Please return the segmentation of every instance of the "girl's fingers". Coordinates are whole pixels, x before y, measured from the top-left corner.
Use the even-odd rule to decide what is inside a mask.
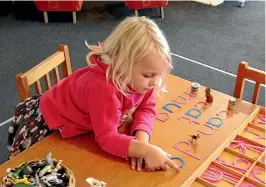
[[[142,166],[143,162],[143,159],[139,158],[141,159],[137,159],[137,170],[140,171],[141,171]]]
[[[172,168],[177,170],[178,172],[179,170],[179,168],[177,164],[173,161],[169,159],[166,161],[166,164]]]
[[[160,166],[162,167],[158,169],[166,170],[166,165],[162,165],[164,166]]]
[[[168,153],[165,152],[165,155],[170,158],[172,155]]]
[[[155,169],[148,169],[149,172],[151,172],[155,171]]]
[[[148,172],[149,169],[146,163],[145,164],[145,168]]]
[[[136,167],[136,158],[131,158],[131,169],[135,169]]]

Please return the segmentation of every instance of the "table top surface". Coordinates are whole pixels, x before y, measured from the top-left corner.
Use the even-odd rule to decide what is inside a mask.
[[[209,108],[204,109],[202,104],[197,105],[197,108],[201,110],[202,114],[198,119],[201,124],[190,123],[185,119],[178,120],[178,117],[185,114],[190,108],[195,108],[195,104],[199,101],[205,100],[205,87],[201,86],[200,90],[197,96],[185,104],[181,104],[181,109],[174,106],[169,106],[173,113],[168,112],[161,107],[171,102],[179,96],[188,97],[183,91],[189,91],[191,86],[191,82],[172,75],[170,75],[168,81],[168,92],[161,98],[157,97],[156,113],[162,112],[168,113],[169,117],[168,121],[164,122],[155,120],[151,143],[160,147],[173,156],[179,156],[185,160],[185,166],[177,172],[169,168],[165,171],[149,172],[139,172],[130,169],[129,161],[113,156],[103,151],[95,141],[93,133],[89,133],[75,138],[67,139],[63,139],[58,132],[54,133],[0,166],[0,179],[6,174],[6,168],[13,168],[22,163],[28,160],[41,159],[45,159],[48,150],[51,150],[54,158],[58,160],[63,160],[63,164],[67,166],[74,173],[76,180],[76,186],[88,186],[85,180],[90,177],[106,182],[109,187],[113,186],[117,187],[124,186],[130,187],[171,186],[180,186],[227,138],[258,106],[252,104],[241,100],[237,100],[234,116],[226,119],[225,114],[221,114],[220,118],[223,118],[224,124],[211,135],[201,135],[197,145],[188,151],[201,158],[198,160],[172,147],[179,141],[190,140],[189,135],[197,134],[197,130],[208,131],[208,128],[204,124],[212,117],[217,117],[216,112],[220,110],[227,110],[228,100],[232,97],[214,90],[211,91],[214,101]],[[179,97],[178,101],[183,101]],[[183,149],[187,148],[184,145]]]

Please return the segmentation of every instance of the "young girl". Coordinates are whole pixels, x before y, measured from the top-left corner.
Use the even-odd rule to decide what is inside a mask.
[[[149,171],[165,169],[168,164],[171,168],[179,169],[177,165],[169,159],[167,154],[159,148],[149,143],[155,117],[155,104],[154,93],[161,94],[164,90],[165,78],[172,68],[170,50],[167,42],[162,32],[153,21],[145,17],[128,17],[118,25],[104,42],[98,46],[87,46],[92,50],[87,56],[87,61],[89,66],[76,71],[70,76],[62,80],[42,95],[37,95],[27,99],[16,107],[14,120],[9,129],[9,148],[11,157],[19,153],[49,134],[54,130],[59,129],[62,137],[69,138],[93,131],[97,142],[103,150],[111,154],[124,158],[131,158],[131,168],[140,171],[143,165]],[[132,115],[132,123],[128,128],[130,134],[120,134],[117,129],[128,121]]]

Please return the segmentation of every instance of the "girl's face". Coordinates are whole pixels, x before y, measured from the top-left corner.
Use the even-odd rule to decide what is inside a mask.
[[[161,75],[162,74],[168,69],[167,65],[162,57],[154,50],[144,57],[138,62],[133,66],[132,78],[131,83],[132,81],[131,88],[138,93],[143,94],[144,94],[151,89],[152,89],[157,85]]]

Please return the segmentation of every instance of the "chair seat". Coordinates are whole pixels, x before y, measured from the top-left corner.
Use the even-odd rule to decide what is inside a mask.
[[[69,1],[42,1],[36,0],[34,1],[38,10],[43,12],[45,11],[50,12],[54,11],[61,12],[71,12],[75,11],[76,12],[81,10],[83,2],[83,0]]]
[[[135,10],[137,10],[149,8],[153,8],[167,6],[168,4],[168,0],[162,1],[156,1],[144,0],[142,1],[125,1],[126,6],[130,9]]]

